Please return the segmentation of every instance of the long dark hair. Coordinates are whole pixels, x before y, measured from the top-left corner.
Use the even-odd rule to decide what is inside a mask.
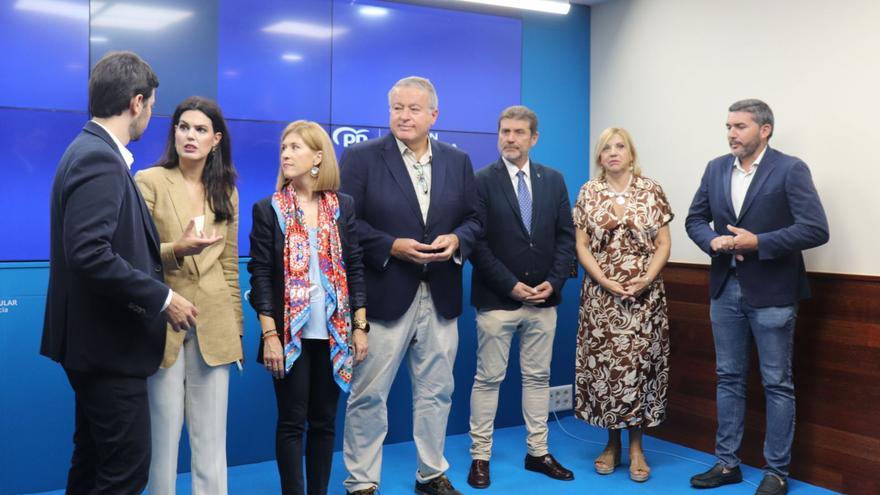
[[[186,99],[177,106],[173,115],[163,155],[155,165],[167,168],[173,168],[179,165],[179,157],[175,144],[175,132],[181,116],[185,111],[196,110],[201,112],[211,120],[214,132],[220,132],[222,137],[218,145],[208,156],[202,175],[202,183],[204,184],[209,205],[214,212],[216,221],[229,221],[233,219],[235,214],[231,200],[237,178],[237,173],[231,158],[231,140],[225,120],[217,103],[210,99],[194,96]]]

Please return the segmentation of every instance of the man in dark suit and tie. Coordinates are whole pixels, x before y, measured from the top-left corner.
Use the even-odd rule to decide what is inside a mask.
[[[795,421],[795,399],[792,372],[793,339],[798,303],[810,295],[802,251],[824,244],[830,238],[827,220],[808,168],[803,161],[770,148],[768,142],[774,131],[774,119],[770,107],[761,100],[750,99],[736,102],[730,106],[727,122],[728,140],[731,153],[709,161],[685,222],[688,235],[711,259],[710,286],[710,314],[716,351],[718,428],[716,439],[717,464],[709,470],[690,478],[694,487],[711,488],[743,480],[737,455],[743,435],[749,354],[752,339],[756,344],[766,401],[765,474],[755,495],[777,495],[786,493]]]
[[[355,198],[359,237],[363,250],[369,313],[370,353],[354,370],[344,434],[344,461],[350,474],[344,484],[349,494],[374,494],[380,482],[383,442],[388,428],[386,399],[401,362],[406,358],[413,387],[413,434],[418,456],[415,491],[427,495],[458,495],[444,473],[450,468],[444,454],[447,421],[453,392],[453,368],[458,342],[457,319],[462,310],[462,262],[469,255],[480,227],[476,212],[473,170],[468,155],[455,147],[429,138],[429,130],[438,117],[438,97],[431,82],[421,77],[407,77],[397,82],[388,93],[391,134],[349,147],[341,160],[342,191]]]
[[[75,394],[75,444],[67,484],[67,494],[140,494],[147,483],[150,455],[150,428],[146,378],[157,370],[164,351],[166,318],[178,330],[195,323],[196,308],[163,284],[158,234],[129,171],[133,158],[125,145],[141,136],[150,120],[158,79],[149,65],[132,52],[109,53],[94,66],[89,81],[89,111],[92,118],[62,156],[56,172],[51,195],[50,272],[41,353],[62,365]]]
[[[484,231],[470,258],[474,267],[471,299],[478,312],[476,318],[478,337],[477,366],[471,398],[470,434],[472,463],[467,482],[475,488],[487,488],[490,483],[489,469],[494,421],[497,409],[499,388],[506,374],[511,342],[514,334],[520,335],[520,362],[522,374],[522,410],[528,435],[525,468],[561,480],[573,480],[573,473],[558,463],[548,450],[549,378],[557,316],[556,307],[561,303],[561,291],[575,261],[573,224],[568,192],[562,175],[555,170],[530,160],[529,151],[538,141],[538,119],[534,112],[524,106],[513,106],[504,110],[499,118],[498,135],[499,160],[476,173],[478,199],[477,208]]]

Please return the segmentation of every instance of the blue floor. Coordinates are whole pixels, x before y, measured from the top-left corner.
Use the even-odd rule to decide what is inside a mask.
[[[522,466],[525,450],[525,432],[523,427],[504,428],[495,432],[495,445],[491,466],[492,486],[485,490],[476,490],[467,485],[466,478],[470,462],[468,450],[470,442],[467,434],[451,436],[447,438],[446,455],[452,467],[447,474],[457,489],[464,493],[488,494],[495,493],[518,494],[586,495],[599,494],[628,495],[633,494],[687,494],[716,495],[753,494],[763,475],[759,469],[743,466],[744,482],[708,491],[698,491],[689,487],[688,481],[691,476],[708,468],[714,461],[711,455],[650,437],[645,438],[646,455],[652,468],[651,480],[638,485],[629,479],[624,455],[624,465],[611,475],[599,476],[593,470],[593,460],[604,447],[605,433],[571,417],[565,417],[560,422],[550,421],[550,450],[560,462],[575,473],[575,480],[567,482],[558,481],[524,470]],[[381,495],[413,494],[416,450],[412,442],[385,446]],[[277,473],[274,461],[229,468],[229,495],[273,494],[279,492]],[[332,495],[344,495],[342,484],[345,475],[341,452],[336,452],[330,486]],[[824,495],[836,492],[791,479],[789,493],[797,495]],[[177,478],[178,495],[190,495],[190,475],[182,474]],[[64,491],[54,491],[43,495],[61,495]]]

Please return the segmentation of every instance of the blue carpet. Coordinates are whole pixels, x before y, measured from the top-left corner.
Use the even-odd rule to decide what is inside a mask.
[[[448,436],[445,452],[452,467],[447,474],[457,489],[464,493],[488,495],[492,493],[573,495],[604,494],[622,495],[651,494],[752,495],[762,476],[761,470],[743,465],[745,482],[708,491],[698,491],[690,488],[688,480],[693,474],[706,470],[714,461],[714,456],[648,436],[644,439],[647,459],[652,468],[651,480],[639,485],[631,481],[626,468],[628,460],[624,455],[623,465],[612,475],[600,476],[593,471],[593,460],[603,448],[606,436],[604,431],[589,426],[571,417],[564,417],[560,422],[550,421],[550,450],[560,462],[575,473],[575,480],[567,482],[553,480],[542,475],[526,471],[522,467],[525,450],[525,430],[522,426],[497,430],[491,468],[492,486],[485,490],[474,490],[465,482],[470,463],[468,434]],[[385,446],[381,495],[413,494],[415,466],[415,444],[408,442]],[[274,494],[280,492],[275,462],[229,467],[229,495]],[[345,474],[341,452],[336,452],[329,494],[344,495],[342,484]],[[827,495],[835,492],[791,479],[789,493],[796,495]],[[177,495],[190,495],[190,477],[188,473],[178,476]],[[52,491],[42,495],[61,495],[64,491]]]

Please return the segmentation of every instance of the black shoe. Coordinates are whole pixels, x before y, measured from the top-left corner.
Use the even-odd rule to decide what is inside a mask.
[[[490,484],[489,465],[489,460],[474,459],[472,462],[468,476],[467,483],[474,488],[481,489],[487,488]]]
[[[765,474],[754,495],[785,495],[788,491],[788,485],[787,481],[776,475],[772,474]]]
[[[550,453],[537,457],[527,454],[525,458],[524,465],[525,469],[531,471],[538,472],[555,479],[568,481],[574,479],[573,473],[558,463]]]
[[[738,483],[742,481],[742,474],[739,466],[733,468],[729,471],[725,473],[722,464],[718,463],[707,471],[694,476],[690,480],[691,485],[696,488],[714,488],[729,484]]]
[[[375,485],[371,487],[366,489],[357,490],[352,492],[347,492],[347,495],[371,495],[376,494],[378,493],[378,489]]]
[[[415,484],[415,492],[419,494],[428,495],[463,495],[457,490],[456,490],[446,476],[441,474],[441,475],[431,479],[424,483],[422,483],[417,480]]]

